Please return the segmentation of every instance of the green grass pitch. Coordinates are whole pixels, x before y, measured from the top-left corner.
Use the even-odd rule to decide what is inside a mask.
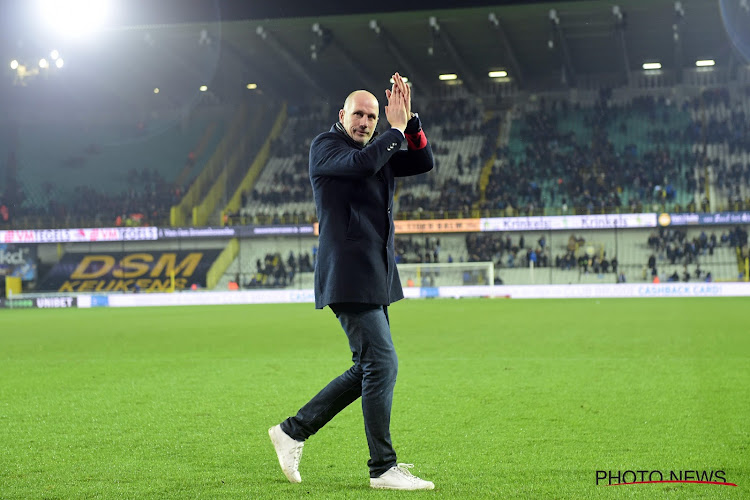
[[[345,336],[331,311],[315,311],[311,304],[78,310],[0,310],[0,498],[376,498],[437,496],[443,498],[749,498],[750,490],[750,299],[527,300],[482,299],[401,301],[390,308],[393,334],[401,365],[394,400],[392,435],[400,461],[416,463],[415,473],[437,484],[433,492],[383,492],[368,489],[367,455],[360,405],[355,402],[306,443],[301,465],[302,484],[289,484],[281,473],[266,430],[294,412],[331,379],[351,365]],[[739,487],[698,484],[648,484],[608,487],[595,485],[596,470],[724,470],[726,479]]]

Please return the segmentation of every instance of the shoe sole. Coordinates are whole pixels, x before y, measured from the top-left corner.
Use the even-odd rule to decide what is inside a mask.
[[[370,487],[373,489],[379,489],[394,490],[407,491],[430,490],[434,490],[434,483],[428,487],[417,488],[401,487],[396,487],[381,485],[373,485],[371,482]]]
[[[290,483],[296,484],[301,483],[301,479],[297,480],[289,475],[284,468],[283,464],[283,460],[278,448],[276,440],[273,431],[275,427],[271,427],[273,428],[269,428],[268,433],[275,450],[280,467],[283,473]]]

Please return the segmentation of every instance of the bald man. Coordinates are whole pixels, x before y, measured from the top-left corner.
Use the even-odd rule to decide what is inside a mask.
[[[386,91],[385,116],[391,128],[377,137],[376,130],[379,117],[379,103],[374,95],[364,90],[353,91],[346,99],[333,128],[313,139],[310,150],[309,168],[319,225],[319,248],[315,271],[315,308],[331,307],[346,333],[352,354],[353,366],[326,386],[293,416],[269,430],[282,470],[291,483],[300,483],[301,479],[298,469],[304,442],[347,406],[361,397],[365,428],[370,455],[368,462],[371,488],[406,490],[433,489],[435,484],[412,475],[407,464],[398,463],[390,435],[390,416],[398,363],[390,332],[388,306],[403,297],[394,251],[393,199],[396,177],[421,174],[433,169],[433,156],[417,115],[411,112],[411,89],[396,72],[392,88]],[[400,150],[405,139],[408,145],[407,150]]]

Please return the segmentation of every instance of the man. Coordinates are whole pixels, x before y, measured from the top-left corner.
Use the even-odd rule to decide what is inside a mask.
[[[388,102],[384,112],[392,128],[375,138],[380,105],[374,95],[362,90],[351,92],[339,113],[339,120],[329,131],[315,138],[310,147],[310,175],[320,227],[318,259],[315,268],[315,308],[331,307],[347,335],[354,365],[330,383],[292,417],[269,430],[282,470],[291,483],[299,483],[301,479],[298,468],[304,442],[347,406],[361,397],[365,428],[369,451],[370,486],[374,488],[407,490],[434,489],[434,484],[412,475],[407,464],[398,464],[390,436],[390,418],[393,392],[397,371],[397,357],[392,343],[387,306],[404,297],[395,263],[392,204],[396,177],[420,174],[433,169],[433,156],[417,115],[412,113],[410,89],[396,72],[392,89],[385,91]],[[408,150],[400,151],[404,138],[408,143]]]

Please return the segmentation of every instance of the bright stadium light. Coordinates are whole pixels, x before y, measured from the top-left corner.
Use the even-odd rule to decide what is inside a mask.
[[[660,69],[662,68],[661,63],[657,62],[653,62],[651,63],[644,63],[641,67],[645,70],[653,70]]]
[[[95,32],[104,26],[110,15],[111,0],[37,0],[41,19],[54,31],[68,38],[84,36]]]
[[[444,81],[454,80],[458,79],[457,74],[441,74],[438,76],[439,80]]]
[[[252,90],[257,89],[257,84],[254,83],[250,83],[246,85],[246,87],[248,90]]]
[[[199,90],[202,92],[204,92],[208,90],[208,87],[205,85],[201,85],[203,86],[200,86]]]
[[[59,57],[59,51],[57,50],[52,50],[50,54],[50,58],[53,60],[57,60]]]
[[[153,92],[154,94],[158,94],[160,91],[161,90],[157,87],[155,88],[154,88]]]
[[[409,81],[408,77],[406,77],[402,76],[402,81],[403,79],[404,83],[408,83]],[[390,78],[390,83],[393,84],[395,83],[393,78]]]
[[[55,64],[58,69],[63,67],[64,63],[63,59],[62,58],[58,58],[55,62]]]
[[[38,62],[40,68],[45,69],[49,67],[49,63],[48,62],[46,59],[42,58],[41,60],[40,58],[39,64]]]
[[[716,65],[714,60],[697,60],[695,63],[696,67],[708,67]]]
[[[501,70],[497,71],[490,71],[487,75],[491,78],[504,78],[508,75],[507,71]]]
[[[15,59],[10,62],[10,67],[12,70],[16,70],[19,66],[19,62]]]

